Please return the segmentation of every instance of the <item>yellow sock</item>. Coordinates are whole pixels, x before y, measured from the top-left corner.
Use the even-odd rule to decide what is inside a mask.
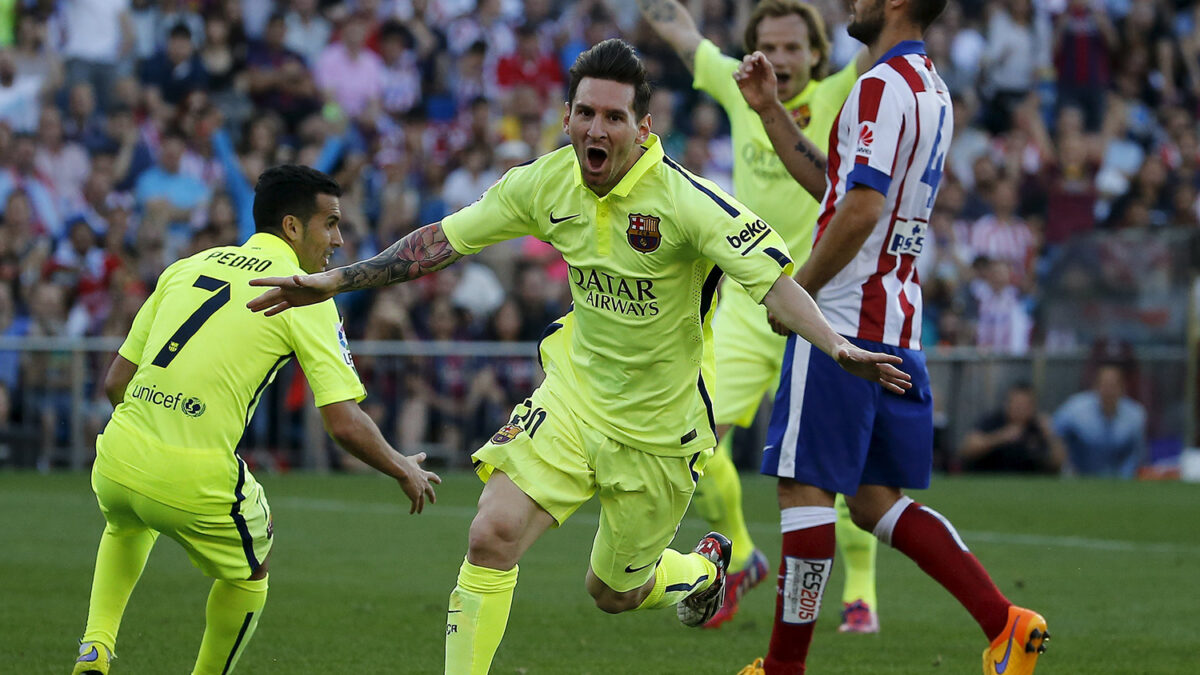
[[[465,559],[459,571],[457,584],[450,596],[447,618],[445,653],[445,674],[450,675],[485,675],[489,671],[492,660],[506,629],[513,593],[517,580],[519,565],[507,571],[475,566]]]
[[[731,557],[729,571],[736,572],[744,568],[755,549],[755,545],[747,528],[742,507],[742,491],[739,474],[732,460],[731,451],[733,433],[731,429],[720,441],[713,456],[709,460],[694,493],[692,502],[698,514],[708,522],[711,529],[727,536],[734,543]]]
[[[215,580],[209,594],[206,607],[206,627],[197,659],[192,675],[226,675],[233,672],[239,659],[257,627],[268,593],[268,577],[256,580]]]
[[[82,642],[98,642],[108,647],[110,653],[115,651],[116,640],[123,613],[133,589],[138,581],[158,535],[154,530],[146,529],[133,534],[115,535],[110,526],[106,526],[98,549],[87,622]]]
[[[873,609],[877,609],[875,560],[878,541],[874,535],[857,527],[851,520],[844,496],[838,494],[835,504],[837,518],[835,529],[840,558],[846,573],[843,594],[843,603],[850,603],[861,599]]]
[[[666,549],[656,568],[654,587],[637,609],[654,609],[673,606],[691,594],[709,588],[716,576],[717,571],[714,564],[706,558],[695,552],[681,553],[672,549]]]

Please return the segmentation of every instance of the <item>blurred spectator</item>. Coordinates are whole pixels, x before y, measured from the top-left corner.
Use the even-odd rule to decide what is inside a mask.
[[[515,87],[522,84],[530,86],[536,91],[543,106],[556,102],[563,97],[564,76],[558,61],[551,52],[545,50],[536,27],[530,24],[526,24],[519,27],[516,32],[516,49],[510,54],[499,59],[497,67],[497,80],[502,92],[509,92]]]
[[[65,71],[62,52],[50,37],[46,21],[36,12],[23,12],[16,18],[17,24],[16,42],[12,47],[12,56],[18,78],[26,78],[38,83],[38,89],[44,96],[56,93],[65,82]]]
[[[294,130],[304,118],[321,108],[320,94],[312,73],[305,64],[304,57],[284,46],[286,27],[282,17],[276,16],[269,20],[262,35],[262,39],[250,45],[247,56],[248,76],[247,84],[249,93],[256,107],[275,111],[283,117],[289,129]]]
[[[310,66],[314,65],[327,44],[332,32],[331,24],[319,13],[317,0],[292,0],[290,9],[285,16],[285,31],[284,46],[303,57]]]
[[[1079,475],[1127,478],[1133,478],[1146,452],[1146,412],[1143,406],[1126,395],[1125,373],[1119,364],[1102,364],[1095,372],[1093,389],[1073,394],[1055,413],[1053,419],[1054,430],[1066,441],[1071,469]]]
[[[128,0],[76,0],[57,4],[64,34],[62,53],[66,60],[66,81],[68,86],[78,82],[89,82],[96,88],[102,109],[108,109],[120,62],[133,48],[133,28]]]
[[[378,55],[366,48],[367,19],[357,14],[351,14],[340,29],[340,39],[323,50],[316,63],[314,70],[315,81],[329,102],[336,103],[344,114],[351,118],[357,118],[381,100],[384,65]]]
[[[81,189],[90,169],[90,159],[84,147],[64,137],[61,112],[52,105],[42,108],[39,118],[34,164],[38,172],[49,180],[51,189],[58,199],[58,209],[60,213],[70,213],[81,205]]]
[[[501,177],[497,172],[490,168],[492,163],[492,153],[489,147],[482,145],[474,145],[463,150],[461,165],[447,175],[442,193],[447,209],[453,213],[477,200],[493,184]]]
[[[140,78],[152,103],[152,108],[157,106],[159,100],[170,106],[180,105],[191,91],[204,91],[209,85],[208,74],[193,42],[193,31],[184,23],[176,23],[170,30],[165,48],[145,61],[141,67]]]
[[[991,133],[1004,133],[1010,128],[1013,109],[1033,91],[1037,75],[1049,66],[1047,25],[1036,22],[1032,0],[1008,0],[1004,2],[991,3],[991,14],[988,20],[986,44],[982,59],[983,76],[981,86],[984,93],[985,126]]]
[[[1010,270],[1009,282],[1026,290],[1031,290],[1034,279],[1033,273],[1037,244],[1035,235],[1026,223],[1017,216],[1018,196],[1017,184],[1011,179],[1004,177],[995,182],[991,191],[992,212],[982,217],[970,226],[966,244],[968,260],[983,257],[1008,263]]]
[[[1002,354],[1023,355],[1029,351],[1032,328],[1032,320],[1026,302],[1018,288],[1011,281],[1011,266],[1006,261],[979,256],[973,264],[977,277],[968,285],[970,313],[975,325],[975,344],[983,351]]]
[[[204,19],[204,42],[199,52],[200,60],[208,76],[207,94],[226,114],[237,119],[244,119],[249,112],[243,103],[244,78],[247,50],[244,40],[236,40],[227,18],[217,12],[209,12]]]
[[[105,131],[104,116],[98,111],[94,88],[90,83],[80,82],[69,88],[67,113],[62,120],[63,133],[66,139],[80,144],[90,153],[98,152],[105,147],[107,139]]]
[[[417,53],[413,46],[413,36],[400,22],[392,20],[384,23],[380,28],[379,39],[380,53],[383,65],[383,78],[381,95],[383,111],[392,115],[405,113],[419,104],[422,93],[421,75]]]
[[[540,378],[536,361],[528,356],[502,356],[477,359],[471,368],[473,375],[464,405],[465,415],[469,428],[468,448],[484,444],[493,431],[505,423],[510,412],[525,396],[531,386],[535,386]],[[499,305],[482,337],[491,341],[510,344],[519,342],[523,319],[517,304],[511,300]]]
[[[1098,131],[1102,120],[1107,90],[1111,80],[1111,58],[1118,45],[1118,35],[1107,13],[1103,2],[1096,0],[1067,0],[1065,9],[1055,17],[1053,38],[1054,60],[1058,76],[1057,91],[1059,106],[1075,106],[1083,111],[1087,131]]]
[[[156,220],[162,225],[185,226],[198,219],[210,196],[210,189],[202,180],[181,171],[181,162],[187,147],[187,139],[176,129],[168,129],[163,135],[156,164],[139,175],[134,191],[137,204],[147,220]]]
[[[985,416],[964,439],[959,455],[963,470],[973,472],[1041,473],[1056,474],[1061,470],[1066,458],[1065,446],[1055,433],[1048,415],[1038,412],[1034,391],[1028,383],[1017,383],[1008,390],[1004,407]]]
[[[11,130],[21,133],[31,132],[36,128],[37,120],[38,101],[42,93],[42,82],[35,77],[19,75],[11,50],[0,47],[0,120]]]
[[[37,139],[29,135],[18,135],[13,139],[11,157],[0,156],[0,202],[4,202],[12,191],[19,189],[26,194],[33,209],[33,219],[36,229],[53,237],[61,236],[63,223],[59,197],[53,185],[45,175],[38,171],[36,166],[37,148]]]

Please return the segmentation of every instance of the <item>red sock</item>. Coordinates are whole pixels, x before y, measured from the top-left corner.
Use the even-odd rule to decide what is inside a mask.
[[[891,545],[912,559],[920,568],[944,587],[967,609],[983,630],[990,642],[1006,628],[1008,606],[1012,605],[999,590],[978,560],[966,547],[949,521],[931,509],[913,501],[902,513],[896,523],[891,536]]]
[[[782,553],[777,584],[777,596],[775,617],[769,650],[764,663],[765,672],[771,675],[804,675],[805,664],[824,590],[832,565],[835,549],[835,525],[829,523],[783,533]]]

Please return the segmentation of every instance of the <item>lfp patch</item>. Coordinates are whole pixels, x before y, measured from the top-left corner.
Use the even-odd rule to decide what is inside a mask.
[[[491,442],[496,445],[500,445],[508,443],[523,431],[521,428],[514,424],[506,424],[491,438]]]
[[[353,369],[354,365],[352,354],[351,354],[345,332],[343,323],[339,322],[337,326],[337,338],[344,362]]]

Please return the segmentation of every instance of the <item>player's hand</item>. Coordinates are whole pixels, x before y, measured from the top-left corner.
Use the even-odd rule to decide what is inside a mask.
[[[423,452],[410,456],[401,455],[398,461],[402,468],[404,475],[396,479],[411,502],[410,514],[421,513],[427,500],[431,504],[436,503],[436,494],[432,484],[441,484],[441,479],[436,473],[424,470],[420,465],[426,458],[426,453]]]
[[[867,380],[877,382],[890,392],[897,394],[902,394],[911,387],[911,376],[895,367],[903,361],[897,356],[867,351],[848,343],[838,348],[836,362],[847,372]]]
[[[777,99],[777,79],[772,66],[763,53],[758,50],[745,56],[733,76],[744,98],[753,110],[759,112],[774,104]]]
[[[785,337],[791,335],[793,331],[778,319],[772,312],[768,311],[768,322],[772,330],[777,334]]]
[[[247,308],[256,312],[265,311],[266,316],[273,316],[289,308],[319,303],[332,297],[337,294],[336,278],[327,272],[309,275],[294,275],[290,277],[273,277],[253,279],[248,283],[252,286],[274,287],[247,303]]]

